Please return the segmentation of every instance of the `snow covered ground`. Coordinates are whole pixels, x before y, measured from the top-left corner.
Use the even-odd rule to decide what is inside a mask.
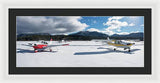
[[[135,44],[135,45],[131,47],[131,52],[127,52],[127,51],[121,48],[120,48],[115,51],[113,51],[113,47],[105,45],[101,45],[103,44],[101,42],[89,41],[76,41],[66,42],[70,44],[69,46],[63,46],[53,47],[53,52],[46,51],[42,52],[34,53],[33,48],[29,46],[28,45],[27,47],[28,43],[33,43],[36,41],[17,41],[17,46],[16,65],[18,67],[144,67],[144,42],[142,41],[138,42],[134,42]],[[54,46],[55,45],[59,45],[60,43],[56,42],[58,41],[53,41]]]

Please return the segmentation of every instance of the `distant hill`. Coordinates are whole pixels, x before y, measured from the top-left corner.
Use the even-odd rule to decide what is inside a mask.
[[[139,33],[131,33],[127,35],[121,35],[115,34],[110,37],[143,37],[143,33],[141,32]]]
[[[137,33],[131,33],[127,35],[121,35],[115,34],[109,37],[116,39],[138,39],[143,40],[144,34],[145,33],[139,32]]]
[[[75,35],[78,36],[82,36],[95,37],[104,38],[105,36],[105,38],[110,36],[109,35],[102,33],[94,31],[93,32],[87,31],[82,31],[72,34],[69,35],[71,36]]]
[[[17,36],[17,40],[20,41],[30,41],[45,40],[50,40],[51,37],[53,40],[60,40],[64,39],[69,40],[85,40],[100,39],[107,39],[105,38],[110,37],[112,39],[138,39],[143,40],[143,38],[144,34],[142,32],[136,33],[132,33],[127,35],[123,35],[115,34],[110,36],[106,34],[94,31],[95,32],[85,31],[81,31],[79,32],[67,35],[51,35],[47,33],[37,33],[33,34],[32,32],[32,34],[26,33],[28,34],[23,33],[25,34],[18,34]]]

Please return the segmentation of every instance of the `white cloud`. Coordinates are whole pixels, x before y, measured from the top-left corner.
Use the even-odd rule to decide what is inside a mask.
[[[106,30],[109,34],[113,34],[116,33],[112,30],[115,30],[119,32],[121,31],[122,26],[123,27],[130,26],[135,26],[135,24],[133,23],[128,24],[126,21],[118,21],[123,18],[125,17],[121,16],[114,16],[107,19],[109,20],[105,23],[102,24],[105,26],[107,25],[108,27],[107,26]],[[122,33],[120,33],[120,34],[121,34]],[[126,32],[126,34],[127,34],[127,33]]]
[[[122,32],[120,33],[115,33],[121,35],[127,35],[131,33],[126,32]]]
[[[126,26],[128,26],[128,23],[127,22],[123,22],[116,20],[111,20],[113,21],[108,21],[105,23],[102,24],[109,26],[107,29],[109,30],[113,30],[116,29],[117,31],[121,31],[120,28]]]
[[[95,28],[91,28],[86,31],[94,32],[94,31],[99,32],[110,35],[116,34],[114,32],[106,29],[107,30],[102,31]]]
[[[111,35],[115,34],[116,33],[111,30],[107,29],[105,31],[101,31],[106,34]]]
[[[133,31],[130,33],[139,33],[141,31]]]
[[[102,24],[105,25],[116,27],[127,26],[129,24],[126,22],[122,22],[118,20],[110,20],[105,23]]]
[[[111,35],[116,34],[114,32],[106,29],[107,30],[102,31],[95,28],[91,28],[86,31],[94,32],[94,31],[102,33],[109,35]]]
[[[109,26],[106,30],[109,34],[113,34],[114,32],[111,30],[117,30],[118,32],[122,31],[119,29],[122,27],[128,26],[128,23],[126,22],[122,22],[118,20],[124,18],[122,17],[111,17],[107,19],[109,20],[105,23],[102,24],[105,25]]]
[[[91,28],[86,31],[94,32],[92,31],[100,32],[98,29],[94,28]]]
[[[61,33],[63,34],[71,32],[79,31],[84,30],[87,26],[88,28],[88,25],[84,23],[82,23],[78,20],[83,19],[79,16],[17,16],[16,20],[18,21],[16,21],[17,27],[17,33],[44,33],[57,34]]]
[[[121,32],[117,33],[111,30],[106,29],[103,31],[99,30],[95,28],[91,28],[86,31],[94,32],[92,31],[94,31],[103,33],[109,35],[117,34],[122,35],[127,35],[131,33],[137,33],[141,31],[137,31],[127,32]]]
[[[143,27],[144,27],[144,24],[139,25]]]
[[[112,19],[117,20],[122,19],[124,16],[115,16],[108,18],[109,21],[114,20]]]
[[[134,25],[136,24],[132,23],[127,26],[136,26]]]
[[[139,18],[139,16],[129,16],[129,18],[134,19]]]

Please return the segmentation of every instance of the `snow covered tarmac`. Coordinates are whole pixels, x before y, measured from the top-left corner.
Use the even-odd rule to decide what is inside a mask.
[[[115,51],[113,51],[113,47],[106,45],[102,45],[102,43],[101,42],[87,41],[76,41],[66,42],[70,44],[69,46],[63,46],[53,47],[53,52],[46,51],[42,52],[34,53],[33,48],[28,46],[27,47],[28,43],[33,43],[36,41],[17,41],[17,46],[16,65],[18,67],[144,67],[144,45],[143,41],[138,42],[134,42],[135,44],[135,45],[131,47],[131,52],[127,52],[127,51],[120,48]],[[54,45],[61,44],[56,41],[52,41]]]

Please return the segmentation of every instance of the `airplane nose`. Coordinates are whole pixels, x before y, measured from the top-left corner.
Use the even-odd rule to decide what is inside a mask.
[[[131,45],[131,43],[127,43],[127,45]]]
[[[126,45],[134,45],[136,43],[129,43]]]
[[[129,43],[126,45],[134,45],[136,43]]]

